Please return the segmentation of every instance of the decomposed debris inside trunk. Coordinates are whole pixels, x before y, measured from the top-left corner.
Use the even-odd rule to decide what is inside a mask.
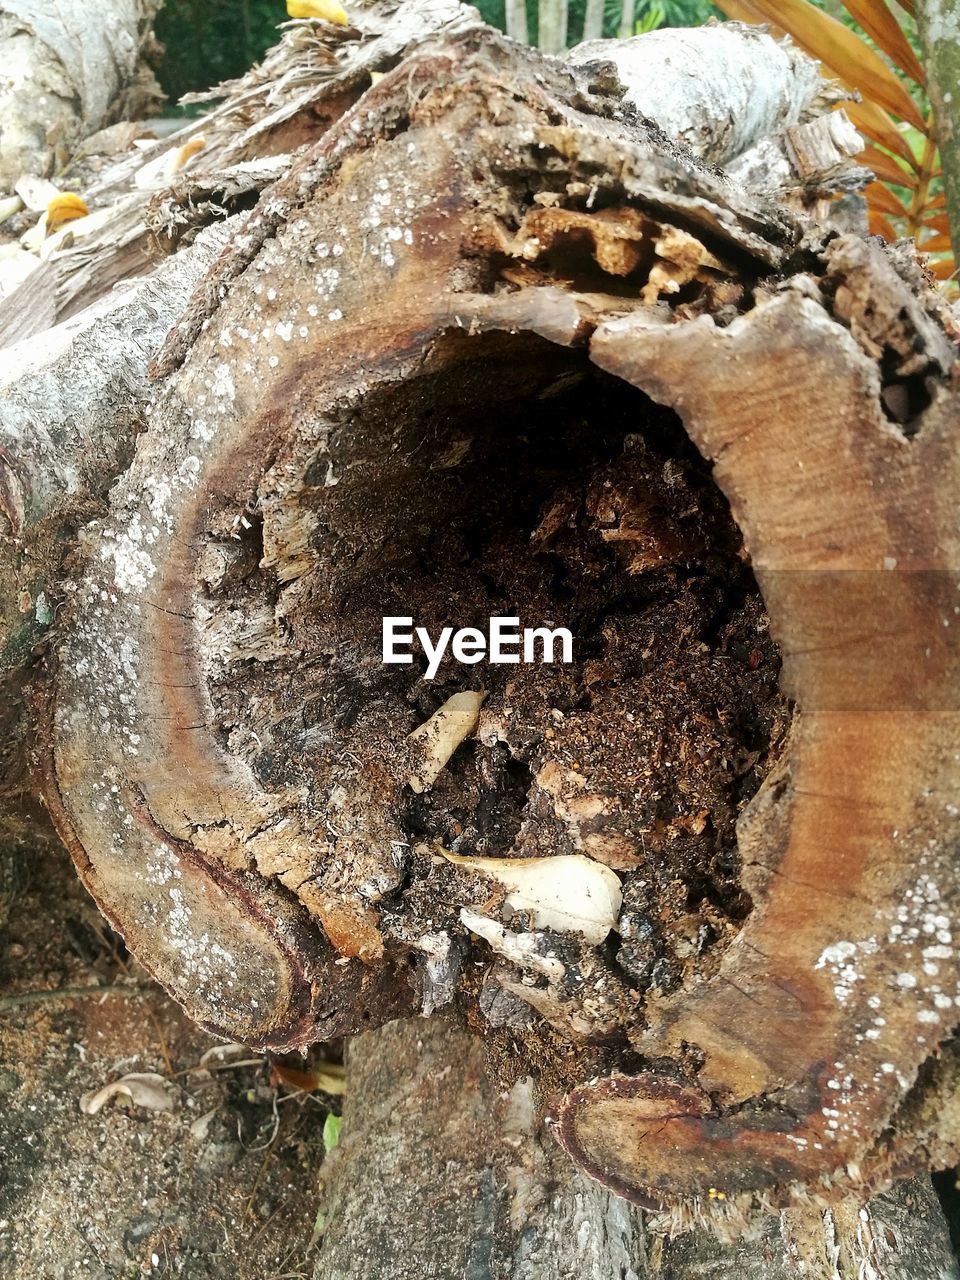
[[[153,367],[170,376],[102,522],[84,530],[85,573],[63,613],[45,762],[45,798],[85,880],[132,947],[199,1020],[237,1041],[296,1047],[413,1011],[449,1008],[481,1033],[502,1082],[534,1073],[546,1097],[561,1094],[559,1134],[593,1176],[638,1200],[702,1202],[709,1184],[729,1204],[831,1195],[929,1162],[920,1126],[883,1144],[946,1023],[957,982],[955,953],[920,954],[919,929],[953,912],[955,811],[955,453],[948,446],[955,352],[945,314],[903,263],[854,235],[819,241],[783,212],[741,193],[618,107],[616,94],[479,30],[429,45],[377,82],[270,193],[213,268]],[[382,661],[384,618],[483,631],[496,615],[573,636],[572,661],[508,665]]]

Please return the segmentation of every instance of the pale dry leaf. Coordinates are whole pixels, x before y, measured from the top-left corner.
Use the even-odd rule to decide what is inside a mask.
[[[431,787],[460,744],[476,730],[481,705],[485,696],[482,691],[465,691],[453,695],[422,725],[412,732],[406,740],[412,748],[414,763],[406,778],[408,785],[419,794]]]
[[[250,1051],[246,1046],[236,1042],[228,1042],[221,1044],[214,1045],[203,1053],[198,1062],[198,1068],[208,1068],[213,1063],[223,1063],[232,1058],[249,1056]]]
[[[510,932],[502,924],[463,907],[460,912],[460,920],[470,931],[487,942],[493,951],[521,968],[539,975],[556,984],[563,980],[565,972],[563,963],[554,956],[543,954],[542,946],[543,934],[523,934]]]
[[[615,872],[583,855],[559,855],[540,858],[473,858],[454,854],[438,846],[438,852],[455,865],[484,874],[502,885],[507,891],[504,906],[515,912],[526,911],[534,928],[581,934],[590,945],[601,944],[617,922],[622,902],[621,882]]]
[[[172,1084],[161,1075],[156,1073],[130,1073],[119,1079],[82,1095],[79,1101],[81,1111],[87,1115],[96,1115],[107,1102],[115,1098],[125,1098],[134,1105],[156,1111],[172,1111],[176,1105]]]

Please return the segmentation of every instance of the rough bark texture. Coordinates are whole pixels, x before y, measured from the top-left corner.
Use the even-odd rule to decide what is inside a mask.
[[[108,488],[128,464],[150,390],[145,365],[227,238],[229,224],[205,230],[194,246],[161,265],[153,275],[136,282],[80,316],[49,331],[39,343],[0,354],[0,394],[4,399],[0,430],[0,508],[6,525],[0,545],[0,812],[0,829],[10,836],[21,829],[29,801],[26,741],[30,714],[21,696],[22,684],[58,608],[62,560],[83,525],[102,509]]]
[[[199,1021],[249,1043],[294,1046],[451,1001],[487,1040],[498,1088],[539,1069],[572,1155],[601,1182],[639,1201],[682,1205],[681,1222],[710,1217],[722,1232],[749,1227],[753,1208],[843,1198],[956,1155],[949,1044],[954,1023],[957,767],[955,330],[911,262],[852,236],[828,241],[800,218],[737,190],[621,107],[611,76],[572,72],[478,29],[428,43],[366,92],[331,106],[311,82],[308,102],[331,108],[312,140],[220,255],[153,366],[167,376],[107,511],[86,527],[35,701],[43,721],[36,759],[47,803],[87,885],[141,958]],[[410,800],[408,735],[463,678],[445,670],[440,692],[379,671],[377,616],[410,597],[436,612],[495,590],[538,602],[559,573],[572,608],[604,595],[589,660],[569,688],[490,683],[478,737],[425,801]],[[484,873],[464,874],[435,844],[477,852],[500,831],[489,852],[590,854],[618,873],[625,893],[615,941],[601,950],[515,917]],[[552,427],[568,472],[530,470],[525,441]],[[801,708],[786,738],[770,631],[784,650],[784,686]],[[608,1196],[593,1188],[587,1236],[603,1238]],[[704,758],[670,742],[671,726],[708,748]],[[616,438],[582,428],[601,405]],[[679,424],[711,461],[729,510]],[[725,736],[739,719],[755,738]]]
[[[917,0],[916,15],[924,52],[927,72],[927,86],[933,110],[939,146],[950,229],[955,251],[960,239],[960,4],[955,0]]]
[[[4,395],[0,465],[2,508],[8,527],[0,561],[3,586],[0,594],[2,649],[1,669],[7,672],[21,665],[41,633],[35,598],[52,576],[53,547],[44,544],[43,535],[70,500],[77,503],[101,497],[129,460],[127,451],[142,424],[141,412],[152,390],[146,371],[147,353],[154,351],[229,237],[231,224],[220,224],[203,232],[196,244],[75,318],[47,331],[41,342],[0,353],[0,394]],[[109,435],[102,430],[105,418],[112,425]],[[102,453],[108,443],[114,451]]]
[[[785,128],[822,113],[830,96],[816,63],[790,42],[779,42],[757,27],[727,22],[722,27],[656,31],[621,40],[590,40],[577,45],[565,56],[577,66],[612,60],[627,91],[624,100],[650,119],[655,120],[709,163],[725,165],[763,137],[780,134]]]
[[[249,205],[251,199],[290,167],[290,155],[315,139],[368,89],[372,75],[392,67],[408,47],[441,30],[454,31],[476,20],[476,12],[455,0],[413,0],[401,6],[361,0],[351,8],[351,27],[343,28],[309,20],[290,24],[281,41],[243,78],[192,100],[219,103],[146,151],[133,151],[83,194],[92,215],[74,221],[44,245],[42,260],[24,282],[0,302],[0,347],[39,333],[108,292],[117,281],[151,268],[158,242],[170,249],[193,238],[199,226]]]
[[[49,174],[55,165],[63,162],[82,138],[109,122],[111,108],[123,90],[132,93],[134,82],[140,74],[136,105],[138,112],[163,98],[150,72],[141,70],[141,53],[153,40],[152,21],[163,0],[111,0],[110,4],[91,5],[80,0],[59,0],[55,6],[40,0],[5,0],[0,9],[0,64],[4,69],[4,85],[0,93],[0,190],[9,190],[22,174]]]
[[[799,1275],[850,1280],[945,1280],[959,1275],[930,1178],[916,1178],[873,1200],[867,1209],[855,1203],[819,1213],[793,1210],[768,1218],[751,1240],[723,1243],[707,1230],[690,1231],[672,1240],[650,1232],[644,1214],[609,1194],[561,1160],[552,1134],[539,1121],[529,1080],[501,1093],[486,1074],[480,1042],[439,1020],[398,1022],[352,1039],[348,1057],[351,1085],[346,1101],[341,1145],[322,1173],[321,1195],[326,1231],[315,1273],[316,1280],[363,1280],[387,1271],[398,1280],[481,1278],[496,1280],[713,1280],[737,1275],[745,1280],[792,1280]]]
[[[485,1072],[482,1049],[476,1037],[435,1020],[420,1019],[397,1023],[352,1039],[347,1062],[351,1080],[340,1147],[324,1173],[326,1232],[316,1271],[318,1280],[366,1280],[388,1268],[396,1280],[497,1277],[506,1280],[638,1280],[649,1245],[641,1214],[576,1171],[539,1121],[531,1082],[521,1082],[503,1094]],[[419,1211],[411,1219],[413,1188]]]

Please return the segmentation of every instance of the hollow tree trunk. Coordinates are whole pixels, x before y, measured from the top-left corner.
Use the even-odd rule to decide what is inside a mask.
[[[609,76],[568,70],[475,29],[429,41],[368,90],[330,108],[331,124],[267,193],[208,273],[152,365],[167,380],[150,397],[134,456],[64,566],[34,584],[28,609],[54,640],[46,654],[29,651],[36,777],[82,877],[132,947],[200,1022],[247,1042],[290,1047],[453,1002],[489,1044],[493,1087],[507,1093],[535,1066],[567,1151],[602,1185],[658,1209],[660,1227],[707,1220],[720,1234],[771,1230],[755,1212],[783,1206],[795,1217],[956,1157],[957,1133],[938,1047],[952,1032],[957,966],[947,935],[956,912],[956,656],[950,624],[955,602],[956,366],[952,324],[912,263],[851,236],[827,241],[804,216],[740,192],[659,134],[622,117]],[[484,603],[496,579],[552,611],[592,590],[587,573],[554,596],[557,568],[589,557],[602,579],[601,624],[579,695],[528,702],[491,676],[473,757],[433,776],[441,803],[412,799],[410,730],[438,708],[435,691],[379,671],[379,616],[412,600],[438,620],[453,598]],[[505,922],[488,863],[466,874],[446,849],[474,819],[455,790],[493,786],[496,819],[527,854],[555,849],[624,878],[617,970],[596,949],[528,916]],[[564,1183],[556,1212],[639,1275],[646,1265],[638,1216],[556,1160],[519,1092],[508,1126],[522,1164]],[[682,761],[663,735],[684,715],[704,727],[718,762],[743,750],[742,783],[686,763],[669,811],[632,809]],[[736,604],[630,594],[644,574],[673,591],[687,565],[735,591]],[[517,1183],[497,1135],[486,1173],[460,1144],[448,1175],[468,1192]],[[345,1146],[326,1247],[331,1267],[347,1268],[354,1172]],[[13,573],[33,537],[17,456],[5,458],[5,510],[16,540]],[[716,867],[710,891],[690,906],[682,854]],[[432,1143],[441,1150],[457,1121],[433,1079]],[[747,712],[761,738],[752,752],[724,733]],[[781,644],[794,719],[780,691],[767,626]],[[863,1222],[831,1209],[855,1259]],[[488,1089],[459,1040],[448,1063]],[[713,466],[741,536],[680,424]],[[479,1234],[523,1265],[524,1240]],[[399,1027],[370,1042],[412,1057]],[[443,574],[424,587],[424,539]],[[547,471],[532,439],[569,466]],[[643,736],[662,711],[660,742]]]
[[[4,69],[4,81],[0,89],[0,191],[12,189],[14,182],[24,174],[48,175],[82,139],[107,123],[121,93],[128,94],[130,107],[139,114],[163,98],[150,72],[141,66],[142,52],[154,41],[152,22],[163,0],[111,0],[93,6],[80,0],[59,0],[55,6],[40,0],[5,0],[0,7],[0,64]]]

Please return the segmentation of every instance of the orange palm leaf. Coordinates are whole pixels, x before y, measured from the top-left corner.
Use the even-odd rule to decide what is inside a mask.
[[[908,209],[884,183],[877,181],[870,184],[865,188],[864,195],[869,206],[891,216],[902,218],[909,218]]]
[[[958,269],[952,257],[928,262],[927,267],[936,278],[942,280],[947,280],[953,277],[956,273]]]
[[[730,18],[736,21],[757,24],[767,21],[764,15],[748,0],[724,0],[717,5]]]
[[[870,139],[892,151],[919,172],[919,164],[905,139],[888,113],[871,101],[865,100],[844,106],[848,115],[857,128]]]
[[[926,253],[948,253],[952,252],[952,242],[949,234],[938,234],[922,241],[918,246],[921,252]]]
[[[881,236],[890,243],[898,240],[898,234],[895,228],[886,215],[877,210],[868,208],[868,223],[871,234]]]
[[[918,84],[923,84],[925,78],[923,70],[899,23],[882,0],[844,0],[845,7],[860,26],[891,59],[895,64]]]
[[[874,146],[867,146],[858,158],[880,178],[887,182],[912,189],[918,187],[918,179],[916,173],[906,169],[887,153]]]
[[[943,234],[949,234],[949,222],[946,214],[938,214],[925,219],[925,227]],[[932,203],[928,209],[933,207]]]

